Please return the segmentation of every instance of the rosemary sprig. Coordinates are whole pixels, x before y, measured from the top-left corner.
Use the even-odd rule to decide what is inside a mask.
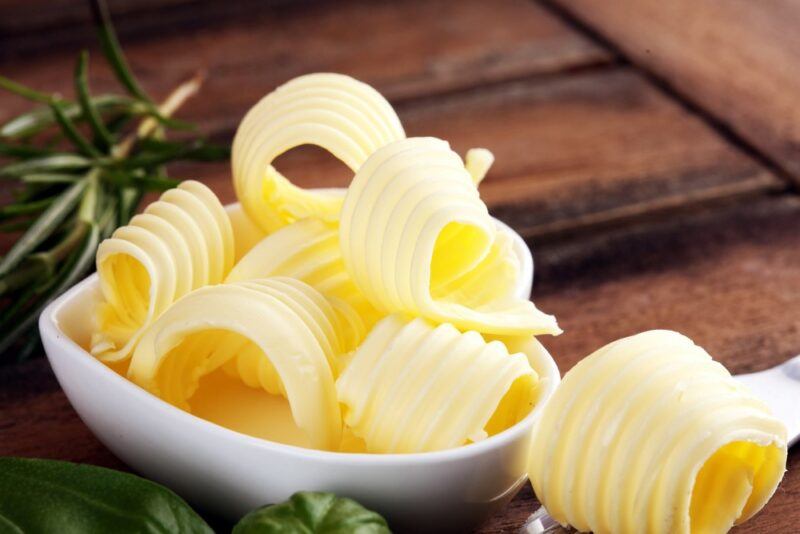
[[[98,243],[132,218],[145,192],[172,188],[179,182],[168,176],[164,165],[181,160],[208,161],[228,159],[229,147],[216,146],[199,137],[174,141],[165,139],[170,129],[195,130],[194,125],[171,118],[174,113],[201,88],[202,76],[196,76],[179,85],[160,104],[153,100],[135,78],[122,51],[106,6],[102,0],[89,0],[104,57],[127,94],[92,95],[88,81],[89,55],[85,50],[79,55],[74,72],[74,100],[37,90],[0,76],[0,88],[36,103],[37,107],[10,120],[0,127],[0,156],[7,161],[0,169],[0,182],[11,183],[13,200],[0,208],[0,233],[19,233],[10,249],[0,259],[0,363],[24,359],[37,350],[36,319],[46,305],[90,271]]]

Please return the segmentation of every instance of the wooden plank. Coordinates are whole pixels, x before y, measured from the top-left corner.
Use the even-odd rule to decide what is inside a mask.
[[[736,373],[751,372],[776,365],[800,352],[800,324],[796,321],[800,310],[800,213],[800,199],[793,196],[779,196],[726,207],[591,236],[533,246],[536,265],[535,301],[541,308],[558,316],[566,334],[545,340],[564,370],[599,346],[618,338],[652,328],[674,329],[688,335]]]
[[[610,55],[570,29],[540,7],[526,0],[503,0],[489,4],[475,0],[457,2],[447,1],[368,2],[364,0],[348,0],[256,10],[247,20],[198,28],[178,26],[141,40],[124,41],[126,53],[143,86],[157,96],[164,96],[169,90],[196,71],[205,71],[208,78],[200,97],[187,107],[186,117],[201,122],[208,131],[231,133],[246,109],[279,84],[299,74],[316,71],[333,71],[351,74],[372,84],[393,100],[413,98],[607,62]],[[28,58],[0,65],[1,73],[37,88],[72,93],[71,71],[78,47],[66,47],[35,60]],[[109,71],[103,68],[98,56],[92,71],[93,86],[98,89],[113,87]],[[3,98],[0,121],[25,108],[25,103]]]
[[[635,62],[651,70],[754,146],[758,148],[791,173],[796,182],[800,183],[800,108],[796,96],[800,90],[800,36],[795,30],[800,24],[800,4],[789,0],[767,0],[756,2],[745,0],[678,0],[667,2],[656,0],[622,0],[611,2],[598,2],[590,0],[549,0],[583,21],[617,46]]]
[[[293,7],[313,3],[330,2],[334,0],[238,0],[234,2],[221,2],[214,0],[106,0],[118,33],[125,41],[146,39],[161,34],[239,23],[260,15],[274,8],[288,5]],[[95,30],[90,13],[89,2],[77,2],[70,0],[0,0],[0,61],[14,58],[28,59],[37,54],[50,54],[61,47],[90,46],[95,38]]]
[[[397,108],[409,135],[434,135],[448,140],[461,155],[470,147],[485,146],[494,152],[498,160],[480,189],[493,213],[530,237],[562,235],[633,220],[655,213],[665,213],[700,203],[740,196],[754,196],[784,185],[756,162],[735,149],[700,120],[662,94],[632,69],[612,67],[544,79],[527,80],[453,95],[401,103]],[[346,185],[351,174],[342,165],[320,150],[296,150],[279,159],[277,167],[302,186]],[[185,177],[202,176],[226,201],[234,198],[227,165],[208,167],[182,167],[174,171]]]
[[[543,339],[564,372],[593,350],[614,339],[652,328],[671,328],[687,334],[735,372],[748,372],[776,365],[800,351],[800,328],[795,320],[800,314],[800,232],[800,198],[766,198],[743,209],[741,205],[648,225],[642,228],[607,233],[580,241],[547,244],[534,249],[538,272],[534,295],[540,308],[557,314],[566,333],[557,338]],[[0,371],[0,455],[41,456],[121,466],[88,432],[67,403],[43,359]],[[735,532],[793,532],[796,519],[795,495],[800,491],[800,452],[790,452],[788,475],[764,512]],[[504,512],[491,520],[482,533],[515,532],[535,506],[530,489],[525,489]]]

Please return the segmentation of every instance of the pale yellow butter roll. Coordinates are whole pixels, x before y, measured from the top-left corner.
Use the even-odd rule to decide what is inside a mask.
[[[229,274],[226,281],[233,282],[273,276],[285,276],[301,280],[324,294],[339,311],[342,324],[342,333],[346,341],[346,351],[353,350],[364,338],[369,330],[382,315],[369,302],[352,281],[344,266],[339,245],[338,225],[315,218],[308,218],[290,224],[261,240],[238,262]]]
[[[449,322],[460,328],[498,334],[560,334],[555,317],[540,312],[530,301],[516,297],[514,291],[518,284],[519,268],[518,260],[512,249],[510,237],[500,233],[479,196],[476,184],[461,159],[445,141],[433,138],[411,138],[394,142],[375,152],[357,172],[347,192],[340,219],[340,244],[345,265],[354,282],[375,307],[385,312],[401,312],[442,322]]]
[[[599,533],[722,533],[751,517],[762,508],[778,486],[786,467],[786,427],[745,387],[733,379],[727,370],[688,338],[671,331],[651,331],[610,343],[579,363],[566,375],[535,426],[529,472],[536,494],[554,519],[583,531]]]
[[[222,282],[234,264],[234,239],[229,217],[214,193],[204,185],[195,181],[185,181],[176,188],[164,192],[159,200],[150,204],[143,213],[132,218],[129,224],[118,229],[99,245],[96,260],[102,298],[96,310],[96,331],[92,339],[91,352],[102,360],[110,362],[125,360],[131,353],[142,330],[153,321],[177,299],[196,288]]]
[[[399,315],[391,315],[378,323],[358,349],[337,382],[339,400],[343,407],[344,421],[354,435],[362,440],[369,453],[408,453],[432,451],[456,447],[496,434],[524,418],[531,411],[537,396],[537,375],[523,353],[509,354],[507,347],[499,341],[487,342],[477,331],[462,333],[450,324],[435,325],[422,319],[409,319]]]
[[[314,448],[337,450],[341,437],[341,419],[334,380],[342,345],[336,331],[335,311],[321,294],[306,284],[293,279],[276,277],[267,279],[205,287],[194,291],[176,302],[144,333],[132,357],[128,375],[131,380],[168,402],[191,412],[191,396],[196,390],[201,377],[217,369],[238,355],[251,352],[259,357],[249,361],[250,367],[241,371],[241,376],[251,385],[257,385],[274,394],[282,394],[287,398],[296,424],[307,433]]]
[[[370,86],[345,75],[326,73],[318,73],[298,77],[279,87],[260,101],[248,112],[238,128],[232,147],[232,168],[236,193],[246,212],[265,232],[271,232],[291,222],[311,215],[335,220],[341,207],[343,191],[308,191],[295,186],[272,166],[272,162],[281,154],[295,147],[307,144],[318,146],[326,150],[355,172],[376,149],[392,141],[406,137],[401,124],[390,104]]]

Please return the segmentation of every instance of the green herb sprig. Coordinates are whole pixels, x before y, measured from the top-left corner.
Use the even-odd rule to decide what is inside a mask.
[[[203,78],[198,75],[180,84],[160,103],[156,103],[139,84],[130,69],[121,48],[103,0],[90,1],[104,57],[127,94],[91,94],[88,82],[89,53],[85,50],[79,55],[74,72],[74,99],[37,91],[0,75],[0,88],[38,104],[33,110],[15,117],[0,127],[0,156],[8,161],[0,170],[0,183],[14,198],[0,208],[0,233],[19,233],[12,247],[0,258],[0,363],[26,359],[39,345],[35,322],[43,308],[92,269],[97,245],[118,227],[126,224],[135,213],[144,193],[172,188],[180,182],[168,176],[165,166],[174,161],[204,161],[223,160],[229,158],[229,148],[213,145],[195,134],[187,134],[189,140],[169,141],[165,132],[176,129],[193,132],[194,125],[172,118],[173,113],[199,90]]]

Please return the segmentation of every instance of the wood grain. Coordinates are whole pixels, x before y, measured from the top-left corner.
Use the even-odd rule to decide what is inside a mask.
[[[251,20],[135,42],[128,47],[130,59],[146,86],[160,95],[197,67],[208,70],[208,81],[200,97],[189,103],[185,116],[199,122],[205,131],[223,140],[229,139],[245,110],[276,84],[309,69],[344,71],[371,82],[395,101],[410,135],[435,135],[447,138],[460,153],[474,146],[487,146],[496,152],[498,162],[481,190],[496,214],[529,236],[554,236],[635,220],[653,213],[667,213],[734,196],[748,197],[781,187],[779,180],[726,142],[702,121],[665,96],[634,71],[609,64],[611,56],[530,1],[506,0],[489,5],[476,1],[461,2],[457,10],[445,1],[369,4],[357,1],[281,7],[257,12]],[[283,157],[278,166],[302,185],[344,185],[349,177],[342,167],[310,150]],[[59,87],[67,78],[69,58],[65,54],[22,65],[8,72],[37,87]],[[206,178],[225,201],[233,200],[227,165],[212,167],[176,167],[176,176]],[[352,27],[368,27],[369,50],[362,50],[360,36],[352,34]],[[108,87],[110,74],[101,70],[94,80],[95,87]],[[16,110],[8,100],[7,115]],[[312,37],[296,39],[303,31]]]
[[[800,35],[796,30],[800,22],[800,4],[791,0],[766,0],[755,2],[744,0],[678,0],[667,2],[656,0],[622,0],[611,2],[598,2],[590,0],[550,0],[583,21],[618,47],[636,63],[654,72],[753,146],[757,147],[790,173],[796,182],[800,184],[800,108],[796,96],[800,91]]]
[[[449,1],[370,2],[361,0],[283,6],[256,10],[251,17],[198,28],[177,26],[147,38],[123,43],[132,67],[145,88],[160,97],[197,70],[207,72],[207,82],[201,94],[184,116],[202,123],[208,131],[231,133],[246,110],[277,85],[299,74],[317,71],[332,71],[350,74],[374,85],[391,99],[396,100],[466,89],[484,84],[556,72],[609,61],[610,55],[533,3],[523,0],[503,0],[489,4],[475,0],[459,1],[457,10]],[[78,47],[65,47],[37,60],[10,61],[0,65],[0,72],[34,87],[71,93],[71,69]],[[110,74],[98,59],[94,64],[92,83],[98,89],[113,87]],[[0,120],[24,108],[25,103],[4,99]]]
[[[170,33],[191,31],[199,29],[239,23],[284,6],[299,7],[313,3],[331,2],[335,0],[237,0],[233,2],[222,2],[215,0],[105,0],[111,13],[118,34],[127,42],[147,39]],[[91,46],[96,38],[95,29],[90,14],[89,0],[0,0],[0,60],[21,59],[30,60],[33,56],[47,54],[64,47]]]

